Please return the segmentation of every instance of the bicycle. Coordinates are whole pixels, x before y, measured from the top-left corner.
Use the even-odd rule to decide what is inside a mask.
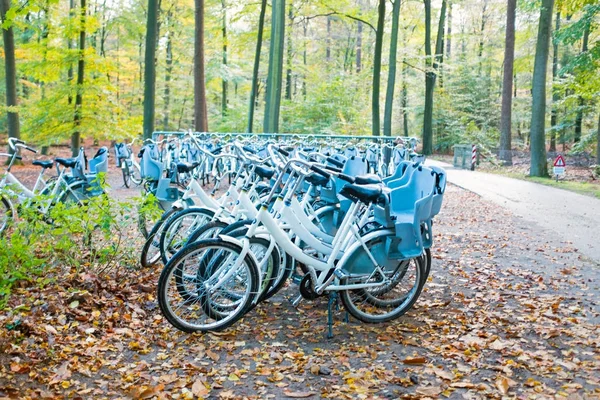
[[[124,186],[129,189],[132,181],[136,185],[141,185],[142,180],[140,164],[134,159],[133,154],[132,147],[136,140],[135,138],[131,143],[116,143],[114,148],[117,167],[121,168],[123,176]]]

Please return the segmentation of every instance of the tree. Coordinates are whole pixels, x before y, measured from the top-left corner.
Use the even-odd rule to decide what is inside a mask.
[[[155,92],[156,70],[155,57],[157,40],[158,8],[158,4],[157,0],[148,0],[148,5],[146,31],[146,39],[144,79],[144,107],[143,130],[143,135],[145,139],[151,138],[154,131],[155,105]]]
[[[11,7],[10,0],[0,0],[0,11],[3,27],[3,36],[5,59],[6,102],[8,109],[8,133],[9,137],[20,138],[20,132],[19,115],[17,109],[18,104],[17,91],[15,51],[14,35],[13,30],[13,21],[8,18],[8,13]]]
[[[390,137],[392,130],[392,114],[396,72],[397,55],[398,33],[398,29],[400,12],[401,0],[394,0],[392,15],[392,26],[390,47],[389,64],[387,89],[386,94],[384,116],[384,135]]]
[[[267,82],[266,102],[263,129],[265,133],[275,133],[279,131],[279,118],[282,88],[283,67],[285,32],[285,0],[272,0],[271,44],[270,45],[269,64]]]
[[[500,131],[500,145],[499,158],[507,165],[512,165],[512,90],[514,70],[515,34],[516,0],[507,0],[507,13],[505,41],[505,52],[503,68],[502,103]]]
[[[374,56],[373,62],[372,105],[372,136],[380,136],[380,84],[381,62],[384,30],[385,14],[385,4],[386,0],[379,0],[378,13],[378,19],[376,33]]]
[[[81,0],[80,5],[80,20],[78,54],[78,62],[76,92],[75,106],[74,123],[74,131],[71,137],[71,148],[73,157],[78,156],[81,143],[81,135],[80,130],[82,115],[84,83],[85,52],[86,34],[86,14],[87,10],[86,5],[86,0]]]
[[[195,25],[194,36],[195,40],[194,53],[194,129],[198,132],[208,132],[208,117],[206,91],[205,79],[204,40],[204,0],[195,0]]]
[[[227,46],[227,23],[226,4],[225,0],[222,0],[222,14],[223,12],[222,21],[222,57],[223,69],[226,74],[227,68],[227,57],[228,53]],[[226,117],[227,113],[228,101],[228,78],[226,75],[222,77],[222,99],[221,103],[222,109],[222,118]]]
[[[446,0],[443,0],[441,9],[435,48],[436,54],[432,57],[431,40],[431,0],[424,0],[425,10],[425,42],[426,64],[425,81],[426,85],[425,90],[424,120],[423,127],[423,154],[428,155],[433,154],[433,101],[436,78],[436,71],[439,67],[443,51],[443,27],[445,22]]]
[[[576,143],[580,141],[582,132],[583,117],[583,113],[585,105],[585,101],[583,96],[579,96],[578,101],[578,105],[575,123],[575,129],[574,142]],[[588,47],[590,31],[591,23],[590,24],[586,24],[583,35],[582,46],[581,54],[586,54],[588,51]]]
[[[266,9],[267,5],[267,0],[261,0],[261,4],[258,29],[257,34],[256,48],[255,50],[253,71],[251,85],[247,130],[248,133],[253,132],[254,112],[256,107],[256,98],[258,87],[258,80],[260,61],[262,44]]]
[[[550,144],[549,151],[554,152],[556,151],[556,137],[558,110],[559,91],[555,86],[557,85],[558,65],[558,40],[553,40],[553,51],[552,74],[552,101],[550,137]],[[560,30],[561,13],[559,9],[556,14],[555,29],[555,33]]]
[[[530,175],[540,177],[548,176],[546,153],[545,130],[546,104],[546,88],[547,66],[552,25],[552,19],[554,0],[542,0],[534,64],[534,68],[532,84],[532,111],[530,132],[531,156]]]

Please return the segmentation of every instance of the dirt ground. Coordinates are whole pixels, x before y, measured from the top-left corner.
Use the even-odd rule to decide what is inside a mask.
[[[381,398],[537,398],[600,399],[600,267],[580,256],[569,243],[556,242],[551,234],[460,188],[448,187],[443,210],[434,223],[433,272],[416,306],[395,322],[371,326],[352,319],[345,323],[343,309],[335,312],[334,339],[326,339],[326,298],[302,302],[296,310],[289,301],[298,295],[298,288],[291,284],[271,300],[260,305],[230,329],[216,334],[184,334],[171,327],[160,314],[155,293],[159,270],[124,269],[113,276],[96,276],[93,271],[68,271],[43,291],[33,286],[19,288],[11,299],[9,309],[0,312],[0,398],[196,398]],[[122,190],[117,167],[112,162],[109,177],[113,196],[130,196],[135,190]]]

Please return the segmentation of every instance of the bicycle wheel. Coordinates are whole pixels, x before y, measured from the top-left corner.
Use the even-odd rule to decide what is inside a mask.
[[[185,332],[214,331],[225,329],[241,318],[247,311],[259,290],[259,274],[257,266],[248,254],[240,261],[243,249],[238,245],[218,239],[210,239],[192,243],[185,247],[170,260],[161,273],[158,284],[158,299],[160,308],[167,321],[177,328]]]
[[[140,260],[141,266],[145,268],[155,265],[160,259],[160,254],[159,239],[165,222],[175,213],[181,209],[174,208],[165,212],[153,227],[142,249]]]
[[[182,210],[172,215],[166,222],[160,236],[159,247],[163,263],[166,264],[170,258],[188,242],[188,238],[195,230],[211,221],[214,215],[214,211],[209,209],[195,207]]]
[[[142,181],[141,172],[139,167],[135,164],[133,164],[129,169],[129,174],[132,182],[136,185],[140,185]]]
[[[271,297],[279,291],[291,274],[291,258],[276,245],[267,255],[270,245],[270,241],[265,238],[254,237],[250,239],[250,248],[256,259],[261,273],[261,292],[258,302],[263,301]],[[230,237],[241,239],[246,235],[248,228],[244,227],[226,233]],[[225,228],[221,233],[225,234]],[[264,263],[265,257],[269,257]]]
[[[352,275],[341,280],[341,285],[382,283],[377,286],[369,288],[344,290],[340,291],[340,297],[344,306],[349,313],[359,320],[368,323],[379,323],[396,319],[408,311],[414,304],[421,293],[422,285],[421,278],[424,272],[423,258],[419,257],[408,260],[395,260],[387,257],[386,238],[394,234],[389,232],[382,232],[382,234],[367,241],[364,246],[357,247],[347,260],[343,267],[346,272]],[[376,261],[378,266],[382,269],[384,277],[381,273],[373,273],[374,269],[371,257]],[[365,248],[369,249],[369,255]]]
[[[5,230],[10,222],[14,217],[13,208],[9,200],[2,196],[0,199],[0,234]]]
[[[192,243],[200,240],[212,238],[216,238],[222,231],[222,230],[228,226],[227,224],[219,220],[214,220],[198,228],[192,232],[187,241],[188,243]]]
[[[129,189],[131,181],[131,176],[129,168],[126,161],[122,161],[122,165],[121,167],[123,176],[124,186]]]

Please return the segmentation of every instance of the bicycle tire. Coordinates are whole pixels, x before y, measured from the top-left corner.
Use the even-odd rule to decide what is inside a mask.
[[[233,279],[228,280],[234,283],[245,284],[242,300],[225,317],[212,318],[205,312],[207,307],[211,307],[205,287],[207,282],[213,279],[214,271],[208,270],[206,263],[192,261],[191,265],[198,268],[196,274],[189,274],[191,280],[192,286],[199,292],[195,297],[181,296],[183,281],[178,282],[175,273],[183,274],[186,261],[206,251],[221,252],[228,252],[239,257],[243,250],[239,245],[218,238],[204,240],[189,244],[176,253],[162,271],[159,278],[157,294],[160,310],[170,324],[182,331],[190,333],[194,332],[217,331],[223,330],[231,326],[246,314],[255,298],[259,283],[259,271],[253,259],[247,254],[244,258],[240,269],[242,273],[238,275],[234,272]],[[182,297],[184,301],[174,309],[170,304],[177,296]],[[189,313],[192,317],[201,313],[195,322],[190,322],[183,313]],[[185,294],[189,294],[189,290],[183,290]],[[172,280],[175,284],[173,289]]]
[[[174,213],[181,209],[177,208],[172,208],[164,213],[161,217],[155,224],[150,232],[142,249],[140,257],[140,263],[143,268],[147,268],[156,264],[160,259],[160,251],[157,235],[160,237],[160,233],[165,221]]]
[[[394,234],[388,232],[380,236],[373,237],[365,244],[372,256],[385,271],[391,281],[390,284],[372,288],[340,290],[340,298],[348,313],[361,321],[368,323],[382,323],[398,318],[410,310],[420,295],[422,288],[422,276],[424,272],[423,260],[421,256],[408,260],[395,260],[387,258],[386,243],[385,236]],[[358,265],[364,265],[364,261],[370,258],[366,253],[363,246],[355,248],[346,260],[352,260]],[[363,278],[343,278],[340,284],[365,283],[370,273],[364,270]],[[360,302],[365,308],[361,310],[356,302]],[[343,267],[352,274],[351,266]],[[407,283],[406,285],[398,286],[402,283]]]
[[[214,211],[206,208],[194,207],[181,210],[171,216],[165,223],[165,225],[160,235],[159,243],[159,247],[163,263],[166,264],[171,257],[187,243],[189,236],[195,230],[201,226],[211,221],[214,216]],[[186,231],[180,232],[182,225],[187,221],[191,221],[191,224]]]

